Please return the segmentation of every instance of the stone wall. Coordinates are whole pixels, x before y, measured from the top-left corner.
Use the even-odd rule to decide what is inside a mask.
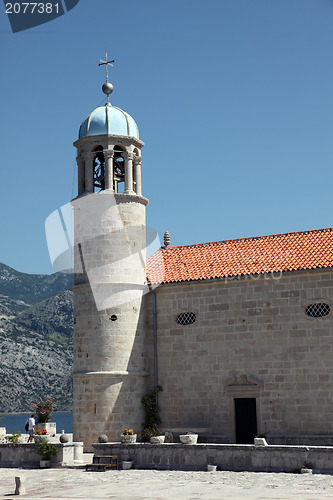
[[[0,444],[0,466],[11,465],[17,466],[24,463],[27,464],[33,464],[38,465],[42,457],[36,452],[34,443],[26,443],[24,444],[18,444],[14,445],[10,444]],[[83,442],[76,442],[74,443],[54,443],[58,450],[57,455],[51,459],[51,463],[55,465],[83,465]]]
[[[117,455],[120,462],[127,461],[132,461],[135,468],[139,469],[182,470],[207,470],[207,465],[216,465],[222,470],[241,471],[294,472],[298,471],[305,466],[310,467],[316,472],[333,473],[333,449],[328,447],[282,446],[273,446],[257,447],[250,445],[196,444],[198,445],[169,444],[155,445],[138,443],[130,445],[111,443],[93,445],[95,454],[99,456],[112,455]]]
[[[280,275],[162,285],[155,290],[157,302],[157,329],[158,383],[164,387],[159,397],[163,429],[202,427],[210,428],[212,436],[222,435],[224,442],[236,442],[234,398],[256,398],[256,405],[258,433],[285,435],[333,435],[333,363],[332,340],[333,314],[320,318],[311,318],[305,315],[305,307],[312,301],[322,300],[333,306],[333,273],[324,269],[304,272],[291,272]],[[149,296],[146,303],[149,328],[149,366],[154,367],[153,350],[153,297]],[[176,316],[183,312],[194,312],[196,316],[195,324],[180,327],[176,322]],[[153,369],[148,384],[153,387]]]

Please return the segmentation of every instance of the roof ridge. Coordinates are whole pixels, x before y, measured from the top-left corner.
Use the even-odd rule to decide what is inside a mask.
[[[250,240],[254,240],[274,238],[285,237],[283,236],[293,235],[306,234],[320,232],[332,231],[333,227],[329,227],[327,228],[317,229],[298,231],[294,231],[283,233],[275,233],[267,235],[257,236],[249,236],[247,237],[224,240],[213,241],[200,243],[184,245],[170,245],[165,249],[175,249],[206,246],[209,245],[215,245],[223,243],[242,241]],[[163,245],[161,248],[164,249]]]

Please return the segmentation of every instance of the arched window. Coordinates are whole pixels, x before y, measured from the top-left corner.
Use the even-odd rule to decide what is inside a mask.
[[[103,190],[105,189],[105,160],[103,152],[103,146],[96,146],[93,151],[95,154],[93,162],[93,181],[94,191]]]
[[[133,190],[136,194],[137,192],[137,176],[136,161],[139,156],[139,153],[137,148],[136,147],[133,151],[133,155],[132,170],[133,188]]]
[[[124,151],[119,145],[114,147],[113,170],[114,193],[122,193],[124,190],[125,172],[125,168],[124,159],[122,155]]]

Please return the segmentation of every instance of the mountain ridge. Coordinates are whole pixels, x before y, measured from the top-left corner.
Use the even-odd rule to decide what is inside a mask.
[[[73,295],[70,289],[73,282],[73,275],[58,273],[48,275],[22,273],[0,262],[0,412],[29,412],[37,402],[52,396],[56,411],[70,411],[72,407],[72,363],[73,341]]]

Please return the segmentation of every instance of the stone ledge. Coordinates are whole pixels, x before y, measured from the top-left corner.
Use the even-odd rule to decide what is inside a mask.
[[[145,377],[150,375],[150,371],[87,371],[83,372],[73,372],[72,376],[74,377],[87,376],[115,376],[119,377],[124,376],[128,377],[133,376],[133,377],[137,376],[141,376]]]
[[[321,473],[333,473],[333,447],[296,446],[280,445],[270,445],[263,447],[255,447],[254,445],[216,444],[202,443],[194,445],[184,445],[180,443],[170,443],[160,444],[140,443],[127,444],[115,443],[96,443],[92,446],[96,455],[118,455],[120,466],[123,461],[132,461],[137,469],[183,470],[207,470],[207,465],[212,464],[217,465],[219,469],[233,471],[291,472],[296,471],[300,472],[305,463],[310,463],[314,472]]]
[[[0,444],[0,467],[4,467],[6,463],[14,466],[26,464],[38,465],[41,458],[35,449],[34,443],[13,444]],[[83,442],[73,442],[71,443],[52,443],[57,447],[58,451],[55,457],[51,461],[52,466],[66,466],[79,464],[83,463]]]

